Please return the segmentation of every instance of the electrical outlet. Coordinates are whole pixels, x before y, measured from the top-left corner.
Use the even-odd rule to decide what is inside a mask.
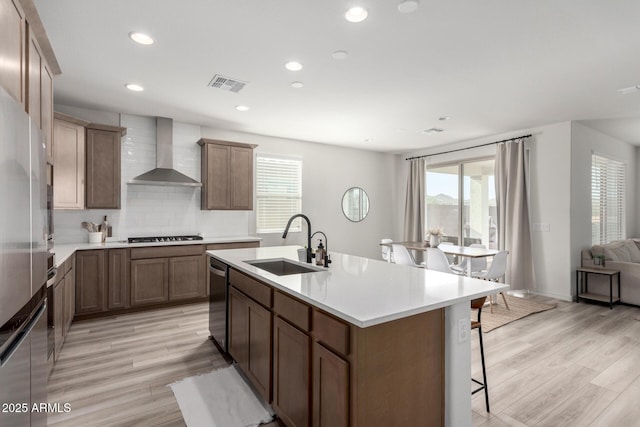
[[[470,329],[470,320],[467,318],[463,318],[458,321],[458,342],[461,343],[465,342],[469,339]]]

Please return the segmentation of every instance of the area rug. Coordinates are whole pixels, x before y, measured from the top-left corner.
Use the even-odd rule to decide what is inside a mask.
[[[169,385],[175,396],[187,427],[242,427],[257,426],[272,420],[273,416],[261,403],[233,366],[229,366],[206,374],[186,378]]]
[[[483,309],[481,319],[483,332],[487,332],[505,325],[519,319],[523,318],[532,314],[552,309],[557,305],[536,302],[526,298],[512,296],[505,294],[509,308],[506,308],[502,299],[502,295],[494,296],[494,304],[492,314],[488,303]],[[476,318],[476,314],[472,313],[472,318]]]

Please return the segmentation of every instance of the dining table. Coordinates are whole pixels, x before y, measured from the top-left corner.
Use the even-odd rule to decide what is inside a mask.
[[[463,257],[470,258],[466,265],[466,274],[469,278],[472,275],[470,259],[474,258],[491,257],[500,252],[499,250],[475,247],[461,246],[449,244],[442,244],[437,247],[446,254],[455,255],[459,257]],[[398,244],[404,246],[409,250],[426,251],[430,246],[429,242],[415,241],[399,241],[401,242],[383,243],[380,244],[391,247],[392,244]]]

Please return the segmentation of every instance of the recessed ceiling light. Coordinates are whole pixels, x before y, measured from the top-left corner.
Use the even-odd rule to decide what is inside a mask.
[[[446,121],[451,119],[451,116],[442,116],[437,119],[440,121]]]
[[[291,86],[294,88],[302,88],[304,86],[303,82],[297,81],[295,81],[291,83]]]
[[[367,18],[368,14],[367,10],[362,7],[356,6],[358,7],[353,7],[347,10],[345,14],[345,19],[350,22],[354,23],[358,23],[363,21]]]
[[[154,43],[154,40],[148,35],[143,33],[137,32],[129,32],[129,37],[134,41],[140,44],[145,45],[150,45]]]
[[[302,69],[303,68],[302,64],[296,61],[290,61],[285,64],[285,68],[288,70],[293,71],[298,71]]]
[[[368,143],[372,141],[372,139],[370,138],[366,138],[368,139],[364,139],[364,143]]]
[[[348,56],[348,52],[343,50],[338,50],[332,53],[332,55],[333,59],[340,60],[346,59]]]
[[[624,88],[619,89],[616,91],[623,95],[625,95],[630,94],[635,92],[640,91],[640,84],[638,85],[632,86]]]
[[[144,90],[145,89],[141,86],[137,84],[131,83],[127,84],[125,86],[128,90],[139,92]]]
[[[241,111],[244,112],[250,110],[250,107],[245,105],[236,105],[235,108],[237,111]]]
[[[397,7],[398,7],[398,10],[402,13],[411,13],[417,10],[419,4],[417,0],[404,0],[399,3]]]

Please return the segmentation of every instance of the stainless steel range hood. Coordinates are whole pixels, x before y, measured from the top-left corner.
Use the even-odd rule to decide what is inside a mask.
[[[178,186],[201,187],[201,183],[173,169],[173,120],[168,118],[157,117],[156,128],[157,132],[156,141],[156,168],[144,173],[129,180],[127,184],[134,185]]]

